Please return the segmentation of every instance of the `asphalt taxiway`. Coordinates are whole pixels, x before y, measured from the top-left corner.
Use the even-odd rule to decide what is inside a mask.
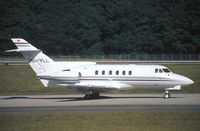
[[[118,111],[141,112],[196,112],[200,112],[200,94],[171,94],[171,99],[164,99],[162,94],[101,94],[100,98],[96,99],[88,99],[90,100],[83,99],[83,95],[44,95],[22,96],[0,96],[0,114],[26,113],[52,113],[73,112],[95,112],[114,111]]]

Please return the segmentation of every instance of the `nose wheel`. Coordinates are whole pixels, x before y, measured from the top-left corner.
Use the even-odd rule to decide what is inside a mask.
[[[167,91],[165,91],[164,97],[165,99],[169,99],[170,97],[170,93]]]

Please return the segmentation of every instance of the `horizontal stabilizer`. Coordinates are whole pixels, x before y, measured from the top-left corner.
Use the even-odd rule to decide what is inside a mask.
[[[13,49],[11,50],[7,50],[4,52],[19,52],[19,49]]]
[[[19,52],[23,52],[30,51],[31,52],[32,51],[36,52],[34,51],[39,51],[39,49],[38,49],[23,39],[19,38],[13,38],[11,39],[16,46],[17,46],[18,50],[12,50],[9,52],[15,51]]]
[[[8,50],[4,52],[40,52],[42,50],[35,49],[37,50],[26,49],[28,50],[15,49],[11,49],[13,50]]]
[[[11,38],[11,39],[13,42],[14,43],[27,44],[29,43],[25,40],[20,38]]]

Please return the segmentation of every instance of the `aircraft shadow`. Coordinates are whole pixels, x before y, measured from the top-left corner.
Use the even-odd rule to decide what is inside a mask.
[[[128,97],[130,96],[125,97],[127,96],[123,97],[117,97],[105,96],[101,96],[94,98],[90,98],[90,99],[82,97],[54,97],[52,98],[48,97],[50,98],[45,97],[47,98],[39,97],[32,98],[30,97],[22,97],[18,96],[20,97],[10,97],[1,99],[1,100],[5,100],[20,99],[33,99],[48,100],[59,100],[55,102],[61,102],[76,101],[89,101],[94,100],[109,99],[127,99],[131,98],[129,99],[134,98],[142,98],[146,99],[153,98],[163,99],[163,97],[161,96],[145,96],[147,97],[141,96],[142,97],[138,96],[132,96]],[[173,96],[169,99],[184,98],[182,97],[173,97]]]
[[[74,100],[74,98],[70,100],[66,100],[58,101],[56,102],[60,102],[75,101],[90,101],[94,100],[109,99],[127,99],[138,98],[142,98],[145,99],[143,98],[147,99],[152,98],[163,99],[165,99],[161,96],[162,97],[158,96],[153,97],[155,96],[149,97],[150,96],[145,97],[141,96],[142,97],[138,96],[132,97],[133,96],[129,97],[116,97],[104,96],[100,96],[96,98],[85,99],[87,98],[82,98],[78,97],[80,98],[75,98]],[[172,97],[170,99],[182,98],[184,97]]]
[[[62,101],[56,101],[59,102],[72,101],[76,101],[89,100],[104,99],[109,99],[113,97],[104,96],[100,96],[96,98],[93,98],[87,99],[83,97],[55,97],[51,98],[37,97],[31,98],[33,97],[22,97],[18,96],[20,97],[11,97],[0,99],[2,100],[6,100],[21,99],[28,99],[32,100],[30,99],[34,100],[32,99],[48,100],[64,100]]]

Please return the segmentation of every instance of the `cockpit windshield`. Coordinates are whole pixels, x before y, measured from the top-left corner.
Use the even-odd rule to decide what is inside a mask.
[[[166,73],[170,73],[171,71],[169,69],[165,68],[161,69]]]

